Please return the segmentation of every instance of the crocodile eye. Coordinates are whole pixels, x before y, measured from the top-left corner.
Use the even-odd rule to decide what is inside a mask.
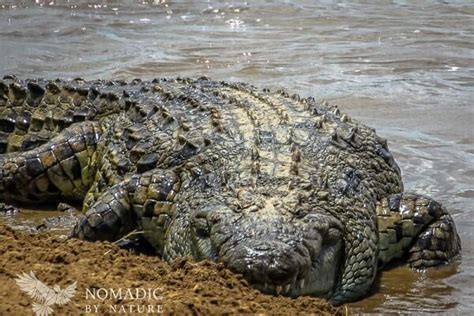
[[[195,217],[193,222],[193,226],[195,230],[196,234],[197,237],[204,238],[209,238],[210,236],[210,232],[207,220],[206,218],[199,217]]]
[[[340,230],[335,228],[329,228],[326,234],[323,239],[324,246],[325,245],[333,245],[338,243],[342,241],[344,239]]]

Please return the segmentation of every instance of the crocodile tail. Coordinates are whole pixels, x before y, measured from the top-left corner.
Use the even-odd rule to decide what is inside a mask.
[[[0,154],[5,153],[30,150],[46,143],[66,128],[75,123],[94,119],[99,113],[98,109],[104,101],[101,99],[106,99],[106,103],[112,103],[108,94],[103,97],[94,84],[89,84],[77,79],[70,82],[37,80],[17,80],[11,76],[6,76],[0,83]]]

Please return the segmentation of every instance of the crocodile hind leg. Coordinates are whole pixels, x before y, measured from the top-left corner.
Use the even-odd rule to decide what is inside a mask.
[[[459,254],[461,249],[460,240],[452,217],[442,205],[430,198],[412,193],[394,194],[383,199],[377,204],[377,213],[379,236],[379,267],[396,258],[406,258],[410,266],[414,268],[423,268],[445,264]]]
[[[46,143],[34,149],[23,152],[17,152],[0,155],[0,199],[6,202],[35,203],[50,203],[66,199],[73,200],[82,200],[91,183],[95,168],[92,162],[96,147],[101,135],[100,128],[96,122],[83,122],[74,124]]]
[[[174,172],[160,169],[154,169],[142,174],[133,175],[129,180],[125,180],[113,186],[102,194],[87,212],[85,216],[77,223],[72,232],[71,237],[94,241],[100,240],[115,241],[135,229],[142,230],[145,238],[155,247],[157,252],[161,255],[163,248],[164,235],[167,227],[170,223],[174,209],[173,200],[180,187],[180,181]]]

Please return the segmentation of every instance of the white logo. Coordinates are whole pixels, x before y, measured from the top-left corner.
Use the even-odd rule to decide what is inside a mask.
[[[37,301],[32,303],[32,308],[36,315],[37,316],[47,316],[53,313],[52,307],[54,304],[63,305],[68,302],[76,293],[76,281],[62,290],[57,284],[52,289],[37,279],[37,278],[31,270],[30,273],[17,274],[18,277],[15,280],[20,289],[29,295],[32,299]]]

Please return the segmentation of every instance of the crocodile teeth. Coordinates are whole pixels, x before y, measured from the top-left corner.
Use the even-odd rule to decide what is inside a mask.
[[[290,283],[288,284],[284,287],[284,294],[290,293],[289,292],[291,288],[291,284]]]
[[[283,286],[276,286],[275,288],[277,296],[278,294],[279,296],[282,292],[283,288]]]
[[[305,280],[303,279],[301,279],[299,283],[300,289],[303,289],[305,285]]]

